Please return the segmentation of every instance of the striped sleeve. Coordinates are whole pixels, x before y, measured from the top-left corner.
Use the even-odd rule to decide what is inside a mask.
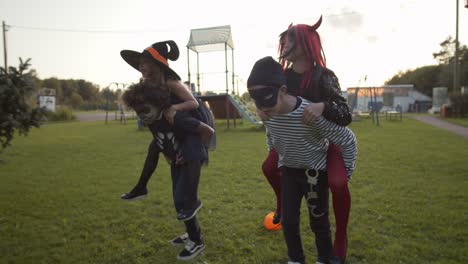
[[[270,133],[269,132],[268,127],[266,127],[266,136],[268,151],[271,151],[273,148],[273,146]]]
[[[353,172],[355,168],[355,163],[357,155],[357,141],[355,136],[353,132],[347,127],[340,126],[334,123],[327,120],[323,117],[320,117],[316,122],[317,129],[320,134],[327,139],[332,143],[342,148],[342,153],[347,173],[348,178],[351,178]]]

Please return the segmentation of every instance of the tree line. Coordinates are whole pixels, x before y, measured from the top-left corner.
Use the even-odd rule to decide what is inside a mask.
[[[454,68],[456,61],[459,66],[460,86],[468,86],[468,47],[462,44],[459,48],[458,59],[455,59],[455,40],[450,36],[440,43],[440,51],[432,53],[433,58],[437,60],[439,64],[435,65],[423,66],[418,68],[398,73],[385,82],[385,84],[413,84],[417,90],[429,96],[432,96],[432,91],[434,87],[447,87],[451,94],[456,94],[460,91],[455,91],[453,78],[454,74]]]
[[[56,104],[62,106],[66,106],[74,109],[85,110],[105,110],[108,105],[109,105],[110,110],[118,109],[118,100],[123,91],[119,89],[112,90],[107,87],[102,90],[97,84],[81,79],[61,79],[54,77],[43,79],[38,78],[35,70],[31,70],[30,75],[34,80],[34,84],[36,91],[42,88],[47,88],[55,90]]]

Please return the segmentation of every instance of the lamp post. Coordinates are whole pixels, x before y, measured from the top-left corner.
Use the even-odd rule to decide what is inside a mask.
[[[458,32],[459,32],[458,28],[459,12],[459,0],[456,0],[456,30],[455,45],[454,64],[454,77],[453,90],[454,92],[459,91],[460,87],[459,86],[459,60],[459,36]]]
[[[5,73],[7,76],[8,72],[7,55],[7,48],[6,33],[8,29],[6,23],[5,25],[5,21],[2,22],[3,35],[4,53],[4,65]]]

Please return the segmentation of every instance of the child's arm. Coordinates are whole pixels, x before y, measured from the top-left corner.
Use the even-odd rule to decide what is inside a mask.
[[[350,178],[355,168],[355,163],[357,155],[357,143],[356,138],[353,132],[347,127],[340,126],[322,117],[320,117],[315,123],[319,133],[323,136],[327,138],[330,142],[341,147],[342,149],[342,154],[346,169],[348,178]]]
[[[323,116],[328,120],[341,126],[346,126],[350,124],[352,120],[352,116],[351,111],[345,99],[342,95],[340,85],[337,77],[330,69],[325,69],[321,77],[319,84],[324,92],[324,105]]]
[[[323,115],[328,120],[341,126],[346,126],[350,124],[352,119],[351,112],[345,98],[342,97],[340,85],[337,77],[330,69],[322,68],[323,73],[320,75],[320,79],[316,83],[317,87],[313,89],[320,89],[320,95],[321,101],[312,103],[307,106],[304,111],[303,121],[305,124],[312,125],[316,119]]]
[[[179,81],[173,80],[169,80],[168,79],[167,84],[171,91],[171,93],[174,93],[179,99],[183,101],[182,103],[172,105],[171,108],[172,108],[176,111],[189,111],[198,108],[199,104],[198,102],[186,85],[185,85]]]
[[[165,112],[166,117],[171,124],[173,124],[174,118],[176,111],[190,111],[198,108],[199,104],[198,102],[190,91],[187,86],[185,86],[182,82],[175,80],[168,80],[166,84],[169,88],[171,92],[183,102],[181,103],[171,105]]]

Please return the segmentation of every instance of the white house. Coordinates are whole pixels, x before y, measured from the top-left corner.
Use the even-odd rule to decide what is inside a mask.
[[[378,87],[352,87],[347,89],[347,94],[348,104],[354,109],[360,111],[368,111],[373,102],[377,102],[378,108],[385,109],[395,109],[397,105],[401,106],[403,112],[413,111],[422,112],[430,108],[432,104],[432,99],[429,97],[415,90],[413,84],[404,84],[400,85],[386,85]],[[356,96],[358,100],[355,100]]]

